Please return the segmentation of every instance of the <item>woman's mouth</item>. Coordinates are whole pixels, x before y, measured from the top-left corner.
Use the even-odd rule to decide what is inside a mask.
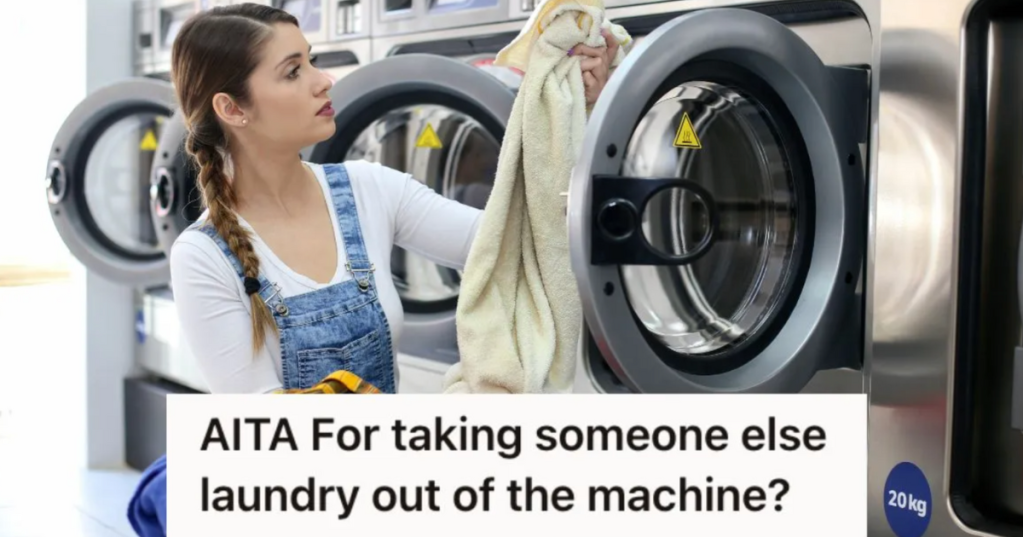
[[[317,113],[318,116],[322,116],[333,117],[334,113],[335,113],[332,107],[332,102],[327,102]]]

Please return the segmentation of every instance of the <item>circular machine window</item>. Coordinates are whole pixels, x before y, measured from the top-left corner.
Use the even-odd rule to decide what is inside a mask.
[[[467,114],[442,105],[418,104],[394,109],[382,115],[361,131],[345,156],[345,160],[363,159],[408,173],[440,194],[481,210],[488,200],[496,174],[500,142],[487,128]],[[461,273],[439,266],[414,253],[395,247],[392,254],[391,268],[396,287],[403,302],[410,311],[427,312],[451,309],[458,295]]]
[[[150,112],[134,114],[118,119],[100,134],[90,148],[84,170],[83,185],[85,213],[96,229],[98,238],[128,257],[144,258],[162,255],[150,214],[149,177],[157,143],[167,116]]]
[[[812,237],[812,189],[806,152],[790,115],[771,90],[751,79],[724,83],[722,77],[692,78],[662,91],[639,122],[623,156],[622,174],[627,177],[682,178],[697,182],[711,194],[719,217],[710,248],[703,256],[684,266],[621,266],[623,281],[634,318],[652,347],[672,367],[691,374],[717,374],[739,367],[753,358],[783,325],[797,297],[809,260],[808,244]],[[708,212],[702,201],[687,190],[667,189],[653,196],[642,210],[641,230],[650,247],[664,254],[679,255],[696,250],[708,234]]]

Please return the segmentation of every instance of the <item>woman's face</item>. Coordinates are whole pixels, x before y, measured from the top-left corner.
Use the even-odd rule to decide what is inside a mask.
[[[282,148],[293,147],[299,149],[328,139],[335,133],[334,112],[331,107],[328,92],[332,85],[332,79],[311,65],[309,53],[310,47],[300,29],[290,24],[275,24],[273,31],[273,36],[266,44],[260,61],[250,78],[251,103],[246,111],[248,120],[245,128],[258,134],[261,139]]]

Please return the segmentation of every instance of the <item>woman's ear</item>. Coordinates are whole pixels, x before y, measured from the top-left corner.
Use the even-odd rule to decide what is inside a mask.
[[[225,93],[218,93],[213,98],[213,109],[221,121],[228,125],[239,128],[243,127],[247,124],[248,120],[244,111],[236,105],[233,99]]]

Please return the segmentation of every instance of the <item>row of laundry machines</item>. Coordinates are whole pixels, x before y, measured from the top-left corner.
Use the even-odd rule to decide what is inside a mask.
[[[1015,390],[1023,353],[1018,276],[1022,218],[1019,93],[1023,71],[1013,58],[1023,44],[1023,13],[1008,0],[664,0],[607,0],[608,16],[626,28],[637,43],[596,104],[565,202],[571,257],[586,315],[575,391],[582,393],[868,393],[870,404],[870,534],[909,537],[970,534],[1015,535],[1023,531],[1023,490],[1017,477],[1023,468],[1023,393]],[[206,388],[177,326],[166,254],[176,238],[201,212],[193,171],[181,149],[185,133],[169,80],[169,48],[184,19],[218,1],[142,1],[135,5],[135,77],[94,92],[77,107],[56,134],[47,167],[46,192],[54,223],[73,254],[91,271],[136,289],[137,375],[124,381],[129,464],[141,468],[164,450],[165,394],[203,392]],[[532,0],[267,0],[297,16],[322,69],[337,80],[331,91],[338,129],[334,138],[303,151],[303,159],[321,163],[365,158],[408,172],[442,194],[483,208],[522,73],[492,65],[495,54],[516,36],[536,6]],[[446,369],[458,360],[454,321],[460,274],[398,248],[390,261],[407,323],[399,353],[402,393],[437,393]],[[934,500],[925,516],[904,517],[884,494],[896,485]]]

